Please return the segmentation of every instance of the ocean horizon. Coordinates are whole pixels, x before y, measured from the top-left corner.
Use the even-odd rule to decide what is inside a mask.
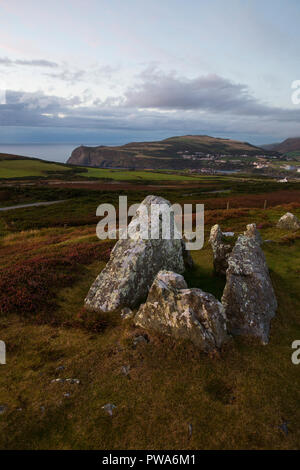
[[[66,163],[71,154],[74,149],[80,145],[79,143],[73,144],[38,144],[21,144],[0,144],[0,153],[5,153],[23,156],[26,157],[32,157],[52,161],[63,163]],[[117,144],[105,144],[101,143],[97,144],[93,143],[86,143],[82,145],[90,146],[105,145],[119,145]]]

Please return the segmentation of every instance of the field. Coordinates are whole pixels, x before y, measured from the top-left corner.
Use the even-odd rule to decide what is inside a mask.
[[[299,367],[291,363],[291,343],[300,337],[300,284],[299,280],[300,232],[286,232],[275,227],[277,219],[289,210],[300,217],[300,183],[290,183],[283,186],[269,180],[222,178],[200,178],[197,185],[187,182],[174,188],[157,181],[157,187],[124,182],[120,187],[99,182],[74,186],[62,181],[58,185],[38,184],[0,188],[0,206],[29,201],[68,199],[56,206],[21,209],[0,213],[0,338],[7,344],[7,365],[0,365],[0,404],[6,411],[0,415],[0,449],[297,449],[300,441],[299,414]],[[184,273],[189,286],[197,286],[220,297],[225,282],[213,276],[211,247],[207,244],[210,227],[218,221],[224,231],[243,232],[247,223],[256,222],[264,239],[273,241],[263,245],[279,305],[272,327],[270,344],[263,346],[249,338],[235,338],[219,354],[210,356],[200,353],[193,345],[148,332],[150,343],[133,347],[133,337],[142,331],[134,326],[131,320],[122,321],[119,314],[95,315],[83,310],[83,300],[92,282],[108,260],[114,241],[98,241],[95,235],[96,208],[102,201],[117,204],[119,194],[128,194],[129,203],[139,202],[149,193],[159,194],[174,202],[205,203],[205,244],[203,250],[191,252],[196,266]],[[117,405],[112,418],[102,408],[107,402]],[[80,383],[52,382],[60,378],[78,379]],[[130,375],[125,377],[121,370],[123,365],[130,365]],[[288,427],[288,434],[281,428],[285,422]]]
[[[139,181],[137,180],[146,181],[194,181],[198,177],[184,175],[183,173],[169,172],[164,172],[138,171],[115,170],[107,169],[89,168],[85,168],[85,173],[78,173],[84,177],[90,177],[102,179],[110,179],[118,181]]]
[[[58,164],[32,158],[20,157],[9,155],[0,154],[0,179],[23,180],[27,178],[36,179],[42,177],[46,179],[53,178],[65,179],[65,177],[79,179],[99,179],[117,181],[145,181],[149,182],[154,181],[196,181],[200,178],[196,176],[189,176],[183,172],[173,171],[137,171],[123,170],[105,169],[85,167],[78,167],[62,164]]]
[[[24,159],[14,160],[4,159],[0,161],[0,178],[17,178],[46,176],[50,173],[62,173],[60,172],[70,171],[70,169],[66,166],[50,163],[43,162],[39,160],[35,159]]]

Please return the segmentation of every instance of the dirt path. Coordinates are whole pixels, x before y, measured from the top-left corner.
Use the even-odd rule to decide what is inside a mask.
[[[0,211],[4,211],[13,210],[21,208],[33,207],[44,206],[61,203],[67,201],[65,200],[56,200],[58,201],[39,202],[27,204],[18,205],[5,207],[0,208]]]

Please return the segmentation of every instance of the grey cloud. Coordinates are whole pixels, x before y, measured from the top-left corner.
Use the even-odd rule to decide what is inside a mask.
[[[155,69],[149,69],[140,74],[139,81],[134,87],[129,88],[125,93],[123,101],[123,106],[131,108],[148,108],[166,110],[196,110],[214,113],[227,113],[239,116],[254,116],[277,120],[299,120],[300,114],[298,109],[288,109],[273,107],[267,104],[261,102],[251,95],[247,85],[233,82],[217,75],[212,75],[202,76],[192,79],[177,76],[176,74],[165,74]]]
[[[10,66],[14,65],[29,66],[47,67],[54,68],[58,67],[58,64],[55,62],[42,59],[34,60],[25,60],[15,59],[17,60],[10,59],[6,57],[2,57],[1,59],[0,57],[0,63],[1,65]]]
[[[163,132],[167,135],[177,135],[186,133],[207,134],[239,138],[244,135],[261,136],[260,141],[264,141],[264,136],[275,136],[271,139],[277,139],[299,134],[300,109],[290,110],[278,110],[276,116],[267,113],[259,118],[254,113],[246,115],[236,112],[232,112],[232,107],[224,107],[222,112],[212,107],[204,112],[200,109],[181,109],[170,112],[164,112],[146,108],[139,109],[131,104],[131,108],[119,104],[115,101],[104,101],[94,100],[93,105],[87,104],[91,102],[88,89],[86,90],[87,102],[83,93],[81,97],[75,96],[68,99],[57,96],[50,96],[40,92],[32,93],[8,91],[6,104],[0,106],[0,126],[15,126],[44,128],[49,127],[64,129],[70,128],[77,129],[85,129],[108,130],[116,133],[120,131],[131,133],[143,131],[151,133]]]
[[[93,68],[73,70],[68,68],[65,68],[61,71],[57,73],[45,73],[44,75],[52,79],[60,80],[71,84],[75,84],[79,82],[96,82],[104,78],[108,79],[119,69],[106,65],[108,66],[104,66]]]
[[[63,70],[63,71],[56,73],[45,73],[44,75],[48,77],[48,78],[55,79],[67,82],[71,84],[77,83],[77,82],[85,80],[86,76],[86,72],[82,70],[74,71],[67,70]]]
[[[224,111],[230,109],[235,108],[240,104],[241,100],[251,100],[248,95],[246,86],[232,83],[225,79],[216,75],[205,76],[192,79],[177,76],[170,73],[164,74],[158,71],[149,70],[144,72],[140,76],[140,83],[128,89],[125,94],[125,105],[129,107],[154,108],[167,109],[216,109]]]

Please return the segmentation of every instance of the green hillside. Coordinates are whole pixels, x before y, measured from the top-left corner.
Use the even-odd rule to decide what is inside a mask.
[[[65,176],[68,172],[71,174],[79,171],[67,165],[54,162],[46,161],[40,159],[0,153],[0,178],[6,179],[41,177],[46,177],[50,175]]]
[[[52,173],[58,173],[65,172],[71,170],[66,166],[60,165],[53,163],[44,162],[39,160],[27,159],[4,159],[0,161],[0,178],[18,178],[23,177],[42,176],[46,176]]]

